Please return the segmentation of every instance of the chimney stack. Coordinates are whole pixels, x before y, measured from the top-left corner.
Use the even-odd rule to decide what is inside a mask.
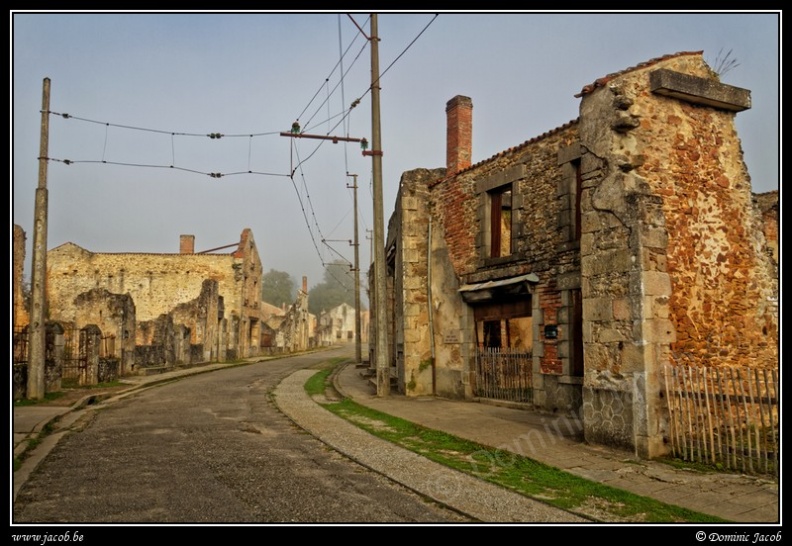
[[[447,102],[446,108],[447,120],[447,176],[450,176],[470,166],[472,155],[472,100],[468,97],[458,95]]]
[[[194,254],[194,247],[195,235],[180,235],[180,254]]]
[[[304,294],[308,294],[308,285],[307,276],[303,276],[302,279],[302,290]]]

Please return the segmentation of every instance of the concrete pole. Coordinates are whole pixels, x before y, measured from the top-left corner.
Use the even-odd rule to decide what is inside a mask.
[[[353,191],[354,215],[354,272],[355,294],[355,323],[356,345],[355,352],[356,364],[361,364],[362,360],[361,318],[360,281],[359,246],[358,221],[357,178],[357,174],[347,174],[353,177],[354,182],[352,187]]]
[[[45,77],[43,83],[38,185],[35,195],[34,228],[33,239],[30,320],[29,329],[29,346],[27,398],[35,400],[43,399],[45,393],[46,327],[46,316],[47,224],[48,195],[47,184],[48,150],[48,129],[50,94],[50,79]]]
[[[384,223],[382,177],[382,157],[380,115],[380,88],[379,84],[378,35],[377,14],[372,14],[370,22],[371,28],[370,43],[371,41],[372,143],[373,196],[374,204],[374,251],[376,314],[376,337],[375,350],[377,385],[377,395],[381,397],[390,396],[390,365],[388,357],[387,336],[387,297],[384,239]]]

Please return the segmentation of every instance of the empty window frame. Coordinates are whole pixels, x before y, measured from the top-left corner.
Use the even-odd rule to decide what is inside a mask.
[[[493,258],[503,257],[511,255],[513,251],[512,200],[512,184],[507,184],[488,192],[490,207],[490,257]]]

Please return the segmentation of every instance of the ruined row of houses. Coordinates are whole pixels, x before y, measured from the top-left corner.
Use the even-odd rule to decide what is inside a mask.
[[[346,313],[348,309],[339,307],[322,314],[321,322],[330,326],[317,327],[317,317],[308,312],[308,285],[305,276],[292,306],[274,307],[261,299],[263,269],[251,229],[245,229],[231,252],[217,253],[227,247],[196,253],[194,235],[181,235],[179,253],[95,253],[69,242],[47,252],[47,319],[69,329],[77,330],[93,324],[104,336],[114,338],[113,349],[119,360],[119,375],[141,373],[146,369],[201,362],[226,361],[282,352],[300,352],[317,346],[355,340],[355,333],[340,329],[350,325],[331,320],[339,313]],[[24,327],[29,321],[21,289],[26,235],[19,226],[14,226],[14,328]]]
[[[578,416],[587,441],[626,447],[648,458],[666,453],[668,414],[662,389],[663,366],[745,366],[768,369],[778,367],[778,192],[754,196],[735,125],[736,114],[751,107],[750,91],[723,84],[698,52],[684,52],[657,58],[599,79],[581,90],[578,118],[479,162],[472,163],[473,105],[470,97],[456,96],[447,102],[447,167],[403,172],[386,240],[387,274],[387,359],[397,391],[408,396],[435,395],[469,400],[493,395],[483,391],[491,382],[502,390],[524,390],[530,395],[518,400],[537,410]],[[527,376],[507,364],[516,355],[526,356]],[[489,352],[496,355],[495,367],[481,368]],[[376,362],[376,347],[371,346],[370,360]],[[376,339],[377,323],[372,323],[371,339]]]
[[[779,368],[778,192],[754,195],[735,126],[735,115],[751,107],[750,91],[723,84],[699,52],[683,52],[651,60],[594,81],[579,92],[579,117],[475,164],[472,159],[473,103],[462,95],[447,102],[447,159],[445,168],[411,170],[402,175],[386,242],[386,356],[399,392],[407,396],[433,395],[469,400],[517,392],[515,401],[538,411],[568,414],[580,420],[586,441],[627,447],[648,458],[666,453],[669,421],[663,386],[666,366]],[[94,323],[110,330],[137,351],[177,324],[206,359],[246,357],[268,345],[303,335],[306,306],[298,302],[291,316],[266,312],[260,301],[261,266],[250,232],[245,231],[237,249],[228,255],[194,254],[191,241],[183,241],[183,252],[173,256],[94,254],[68,243],[48,255],[51,317]],[[349,308],[319,320],[314,339],[330,344],[350,335]],[[178,306],[156,307],[165,295],[179,294]],[[369,345],[371,363],[379,362],[376,346]],[[378,339],[375,321],[366,337]]]

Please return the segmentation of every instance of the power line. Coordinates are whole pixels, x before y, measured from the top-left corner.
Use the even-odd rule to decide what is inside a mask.
[[[307,127],[325,104],[343,82],[347,74],[351,69],[366,49],[367,44],[363,44],[346,72],[343,68],[343,59],[347,54],[359,37],[356,35],[350,43],[346,50],[340,55],[340,58],[320,87],[300,114],[296,119],[301,119],[318,95],[321,89],[325,87],[336,70],[340,67],[339,81],[328,94],[324,101],[318,105],[314,114],[303,124]]]
[[[352,103],[355,105],[361,101],[371,90],[373,85],[378,85],[383,76],[389,71],[391,67],[395,64],[429,27],[440,14],[435,14],[432,19],[416,36],[388,66],[385,70],[381,71],[378,77],[366,91]]]
[[[369,86],[364,93],[353,102],[348,109],[344,111],[342,119],[328,131],[328,135],[346,120],[350,113],[371,90],[373,85],[378,84],[382,78],[393,66],[412,46],[423,34],[439,15],[436,13],[430,21],[388,66],[384,71],[382,71],[376,81]],[[298,164],[298,168],[304,162],[311,158],[322,145],[325,142],[320,142],[311,154]],[[336,86],[337,88],[343,80],[343,76]],[[363,50],[361,50],[355,60],[359,57]],[[303,113],[308,109],[303,109]]]
[[[255,133],[243,133],[233,134],[217,132],[203,133],[195,133],[163,130],[101,121],[76,116],[66,113],[59,113],[51,110],[46,113],[58,116],[67,120],[74,120],[88,123],[101,125],[107,127],[112,127],[130,130],[175,136],[194,137],[208,138],[214,140],[224,138],[248,138],[264,136],[278,135],[281,131],[274,131]]]
[[[172,165],[158,164],[151,164],[124,162],[119,162],[103,160],[78,160],[62,159],[47,157],[48,161],[60,162],[66,165],[79,164],[99,164],[130,167],[168,169],[204,175],[214,178],[218,178],[248,174],[265,176],[288,177],[290,174],[265,172],[249,170],[225,173],[215,172],[209,172]]]

